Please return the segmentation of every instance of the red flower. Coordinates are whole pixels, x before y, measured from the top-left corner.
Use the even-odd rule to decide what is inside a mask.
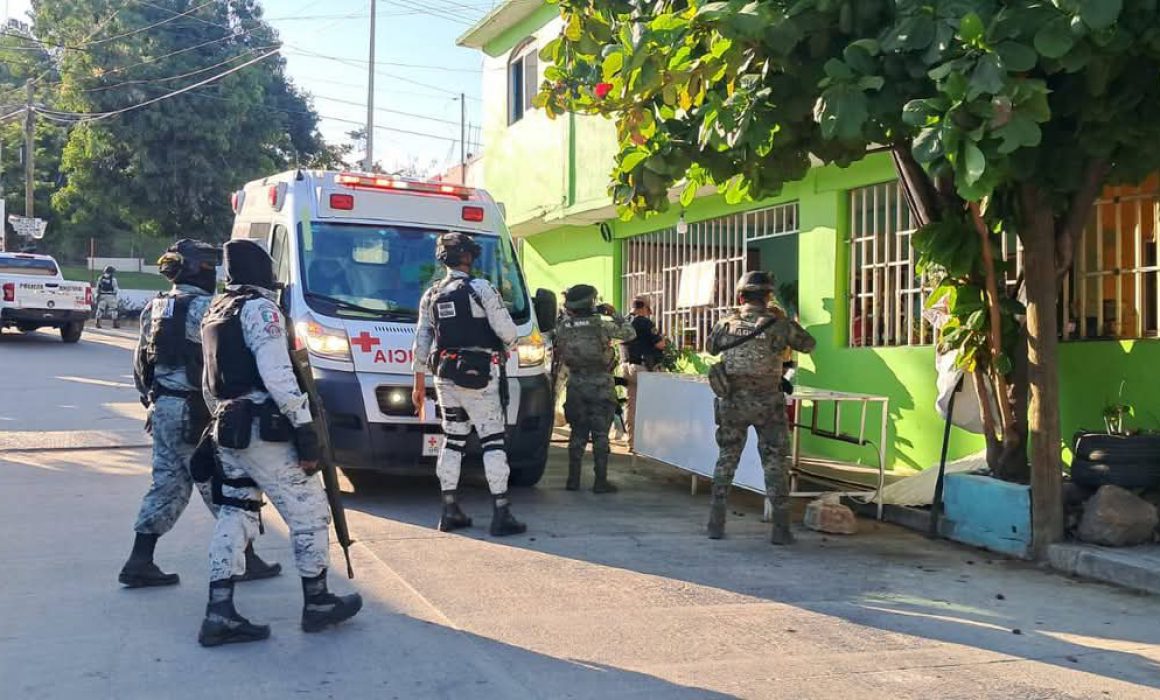
[[[605,98],[609,93],[613,86],[611,83],[605,82],[601,82],[596,85],[594,91],[596,96],[601,99]]]

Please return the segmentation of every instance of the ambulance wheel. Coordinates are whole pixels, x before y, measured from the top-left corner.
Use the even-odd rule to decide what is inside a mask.
[[[525,460],[514,461],[511,465],[511,473],[509,479],[509,484],[514,487],[527,488],[535,486],[542,478],[546,469],[547,461],[547,448],[541,451],[543,452]]]
[[[84,326],[83,322],[72,322],[60,327],[61,335],[63,343],[77,343],[81,338],[83,332]]]

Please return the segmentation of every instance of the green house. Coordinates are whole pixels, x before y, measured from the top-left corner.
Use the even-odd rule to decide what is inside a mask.
[[[884,396],[890,398],[885,459],[890,470],[924,469],[938,463],[944,423],[934,408],[937,393],[933,331],[922,315],[927,291],[916,274],[909,239],[912,223],[888,153],[873,154],[849,168],[818,167],[774,198],[731,206],[713,191],[702,193],[688,209],[627,223],[619,221],[607,190],[616,144],[614,124],[599,117],[574,116],[551,121],[530,103],[545,70],[537,51],[561,31],[557,8],[537,0],[507,0],[465,33],[458,44],[483,51],[484,146],[483,185],[503,204],[531,285],[559,291],[576,282],[591,283],[620,308],[636,294],[651,296],[663,332],[694,347],[732,303],[734,282],[747,269],[765,269],[777,274],[783,298],[820,342],[813,356],[800,358],[799,383],[810,387]],[[1120,396],[1136,408],[1129,428],[1160,430],[1160,394],[1157,390],[1160,326],[1160,182],[1155,177],[1138,187],[1108,191],[1093,216],[1075,267],[1062,289],[1061,412],[1065,436],[1079,429],[1103,429],[1103,408]],[[807,436],[802,450],[826,458],[876,467],[877,449]],[[681,277],[710,268],[709,297],[682,307]],[[949,449],[952,460],[982,450],[982,437],[955,429]],[[1013,237],[1005,247],[1012,264],[1007,283],[1016,284],[1023,256]],[[842,431],[857,433],[856,416],[843,414]]]

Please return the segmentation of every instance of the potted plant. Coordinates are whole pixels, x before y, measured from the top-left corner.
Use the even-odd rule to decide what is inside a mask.
[[[1133,417],[1135,414],[1133,405],[1123,402],[1123,393],[1126,381],[1122,381],[1120,385],[1116,403],[1110,403],[1106,404],[1103,410],[1103,417],[1107,433],[1111,435],[1126,435],[1124,428],[1124,417]]]

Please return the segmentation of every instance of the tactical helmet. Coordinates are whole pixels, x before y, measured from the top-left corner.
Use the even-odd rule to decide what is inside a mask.
[[[774,276],[770,273],[762,271],[751,271],[744,274],[739,280],[737,284],[737,294],[746,294],[773,293],[775,290],[775,283]]]
[[[449,267],[455,267],[463,264],[463,257],[468,254],[474,260],[479,258],[481,251],[479,244],[470,236],[464,233],[454,232],[448,232],[439,237],[436,247],[436,257],[440,262]]]
[[[160,273],[169,280],[176,282],[196,277],[205,272],[214,270],[221,262],[222,252],[207,242],[191,239],[182,239],[173,244],[157,261]]]
[[[565,292],[565,308],[574,311],[587,310],[592,308],[598,295],[598,290],[590,284],[579,284],[568,288]]]
[[[106,266],[103,271],[103,274],[108,275],[109,275],[115,274],[116,271],[114,267],[110,265],[111,266]]]
[[[235,239],[224,244],[224,262],[226,269],[226,280],[228,285],[243,285],[272,290],[275,288],[273,261],[268,252],[260,244],[248,239]]]

